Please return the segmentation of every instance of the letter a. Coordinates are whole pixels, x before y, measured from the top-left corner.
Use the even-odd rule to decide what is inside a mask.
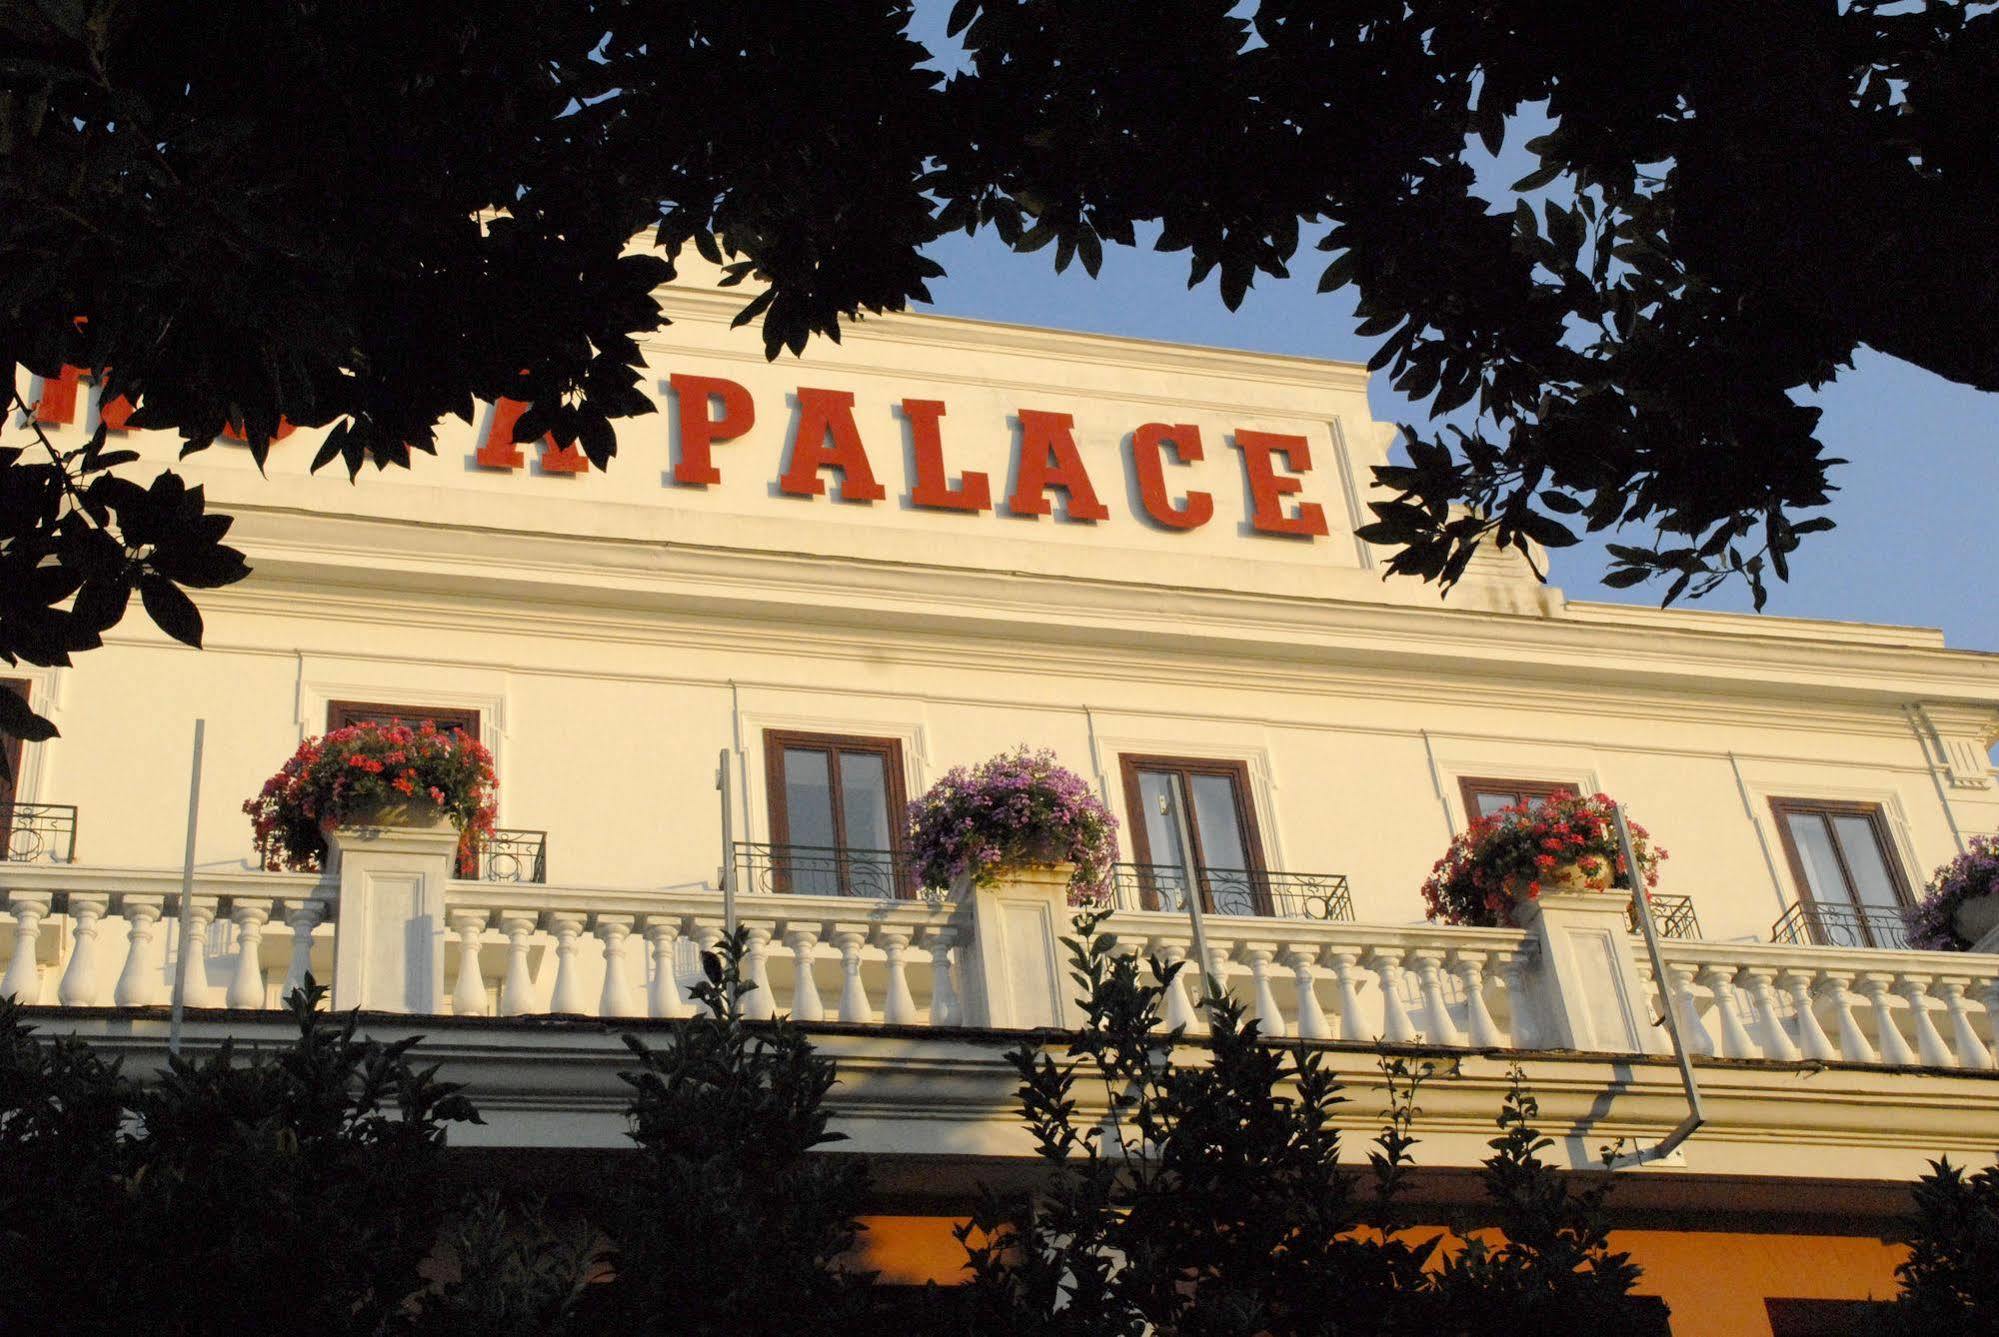
[[[1045,491],[1051,487],[1061,488],[1067,496],[1066,519],[1073,521],[1101,521],[1110,515],[1095,493],[1073,437],[1073,417],[1067,414],[1021,409],[1017,414],[1021,430],[1016,487],[1007,504],[1010,514],[1033,516],[1050,515],[1052,508]]]
[[[797,392],[800,412],[788,466],[780,480],[780,491],[790,495],[811,497],[827,493],[821,469],[836,468],[841,474],[839,500],[846,502],[871,502],[884,499],[886,491],[874,478],[852,414],[854,397],[852,393],[800,387]]]

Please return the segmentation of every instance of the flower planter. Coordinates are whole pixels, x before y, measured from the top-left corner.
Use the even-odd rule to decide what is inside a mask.
[[[1115,819],[1080,777],[1057,764],[1052,753],[1023,747],[970,768],[953,768],[907,809],[907,844],[924,888],[966,901],[972,888],[995,888],[1004,883],[1041,886],[1060,876],[1071,905],[1100,904],[1109,894],[1111,868],[1116,858]]]
[[[1953,917],[1953,925],[1961,937],[1976,947],[1985,939],[1999,929],[1999,892],[1988,892],[1979,896],[1968,897],[1959,903]]]
[[[414,829],[436,829],[451,820],[451,816],[443,807],[425,797],[376,804],[352,811],[336,825],[343,827],[380,827]]]
[[[1520,909],[1547,895],[1588,895],[1622,903],[1621,887],[1632,884],[1616,872],[1621,860],[1613,802],[1603,793],[1584,797],[1560,791],[1544,800],[1521,804],[1479,817],[1454,839],[1422,888],[1428,918],[1458,925],[1501,926],[1517,920]],[[1642,887],[1656,886],[1657,866],[1666,852],[1653,846],[1643,826],[1629,822]]]

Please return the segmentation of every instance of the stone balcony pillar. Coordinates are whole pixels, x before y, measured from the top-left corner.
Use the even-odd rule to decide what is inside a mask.
[[[1067,951],[1059,939],[1069,933],[1072,914],[1068,899],[1071,865],[1030,867],[1004,874],[996,887],[982,888],[962,885],[952,893],[959,906],[956,922],[964,936],[958,949],[965,1024],[1002,1029],[1069,1028],[1080,1024],[1081,1012],[1074,1000]]]
[[[451,878],[460,836],[453,826],[446,824],[431,828],[357,826],[336,829],[326,837],[339,874],[331,1004],[336,1011],[354,1008],[425,1015],[442,1014],[445,995],[446,886]]]
[[[1615,892],[1546,892],[1514,909],[1515,922],[1532,936],[1536,949],[1534,966],[1527,976],[1533,983],[1549,1046],[1590,1052],[1634,1054],[1652,1052],[1650,1010],[1632,955],[1627,930],[1625,897]]]

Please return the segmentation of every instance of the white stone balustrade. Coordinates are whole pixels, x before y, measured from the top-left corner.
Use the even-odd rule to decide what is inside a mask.
[[[0,863],[0,995],[33,1005],[72,1007],[148,1007],[168,1004],[180,948],[180,871]],[[333,966],[333,935],[326,911],[335,890],[319,874],[274,874],[246,871],[198,872],[191,906],[186,1000],[190,1006],[254,1010],[275,1008],[308,971],[330,983]]]
[[[1558,923],[1559,906],[1523,931],[1209,915],[1209,971],[1273,1037],[1494,1050],[1587,1049],[1611,1053],[1668,1051],[1660,1012],[1670,1005],[1696,1057],[1987,1070],[1999,1067],[1999,955],[1665,940],[1663,995],[1639,938],[1617,933],[1608,966],[1592,944],[1604,928],[1588,904]],[[1065,1020],[1053,981],[1066,988],[1066,957],[1050,936],[1068,931],[1060,886],[1032,880],[942,903],[775,894],[743,895],[748,1014],[876,1026],[1040,1026]],[[723,938],[722,898],[714,888],[644,889],[495,884],[442,879],[435,930],[396,932],[394,914],[379,915],[370,951],[423,942],[436,952],[435,1012],[469,1016],[578,1015],[610,1019],[691,1015],[700,954]],[[157,1007],[167,1003],[180,947],[179,870],[0,864],[0,995],[48,1008]],[[198,874],[192,903],[187,1002],[196,1008],[271,1009],[307,974],[335,982],[341,885],[321,875],[223,871]],[[1122,950],[1185,964],[1163,1003],[1166,1025],[1201,1030],[1191,928],[1178,913],[1121,910],[1104,925]],[[1635,1014],[1637,1024],[1619,1033],[1620,1008]],[[381,883],[407,899],[416,883]]]
[[[1994,1022],[1999,1016],[1999,955],[1670,940],[1660,944],[1673,1005],[1690,1048],[1697,1054],[1734,1059],[1799,1060],[1964,1069],[1995,1068]],[[1653,1019],[1659,1016],[1660,997],[1641,944],[1633,938],[1634,961],[1644,980]]]

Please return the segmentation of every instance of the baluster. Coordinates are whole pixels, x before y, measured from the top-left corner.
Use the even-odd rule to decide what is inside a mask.
[[[1734,1059],[1756,1057],[1755,1047],[1741,1018],[1738,997],[1731,972],[1717,963],[1710,963],[1702,967],[1698,981],[1710,990],[1715,1002],[1715,1011],[1720,1023],[1720,1052],[1722,1057]]]
[[[555,938],[556,974],[549,1009],[551,1013],[565,1015],[582,1015],[587,1013],[590,1001],[584,987],[578,962],[578,941],[585,927],[586,915],[576,911],[550,911],[545,914],[546,925]]]
[[[232,1009],[245,1010],[262,1009],[266,1002],[266,988],[261,956],[262,938],[271,907],[270,900],[252,900],[239,897],[232,900],[231,918],[237,929],[238,949],[236,966],[225,996],[226,1005]]]
[[[1164,986],[1162,1025],[1166,1030],[1183,1029],[1190,1032],[1195,1029],[1198,1021],[1188,983],[1189,977],[1194,973],[1189,964],[1181,964]],[[1168,940],[1154,939],[1150,945],[1150,950],[1164,968],[1187,962],[1188,954],[1186,947],[1180,943]]]
[[[1780,982],[1792,1001],[1795,1013],[1798,1045],[1803,1057],[1823,1061],[1835,1060],[1839,1054],[1814,1015],[1811,987],[1813,980],[1812,971],[1790,968],[1781,973]]]
[[[1666,962],[1665,969],[1669,999],[1677,1020],[1682,1042],[1690,1054],[1710,1056],[1716,1052],[1715,1045],[1700,1015],[1692,991],[1695,975],[1693,967],[1682,963]]]
[[[1430,1043],[1443,1045],[1460,1046],[1464,1045],[1464,1036],[1450,1016],[1443,986],[1441,965],[1444,952],[1436,949],[1420,949],[1411,954],[1416,963],[1417,975],[1427,1014],[1425,1028]]]
[[[599,1006],[599,1015],[605,1017],[636,1017],[646,1014],[631,980],[626,948],[634,922],[632,915],[594,915],[594,932],[604,947],[605,971]]]
[[[1767,967],[1743,967],[1738,976],[1748,981],[1747,987],[1753,1002],[1758,1028],[1758,1040],[1763,1049],[1763,1057],[1794,1062],[1800,1057],[1799,1050],[1783,1026],[1780,1003],[1774,984],[1775,970]]]
[[[1898,1066],[1914,1065],[1917,1056],[1903,1036],[1896,1021],[1892,1005],[1888,1002],[1889,988],[1894,979],[1894,975],[1878,972],[1868,972],[1860,975],[1856,986],[1870,1004],[1876,1025],[1876,1042],[1882,1063]]]
[[[1252,979],[1253,1016],[1258,1023],[1259,1034],[1266,1038],[1283,1038],[1287,1033],[1286,1024],[1280,1010],[1269,977],[1269,966],[1276,951],[1275,944],[1245,943],[1239,947],[1241,958],[1248,964]]]
[[[325,902],[315,899],[301,899],[288,902],[285,911],[285,921],[292,935],[289,959],[283,987],[284,996],[288,998],[293,991],[303,988],[305,978],[310,972],[314,930],[325,916],[328,907]]]
[[[1298,1022],[1297,1033],[1300,1038],[1319,1040],[1332,1039],[1332,1030],[1316,995],[1313,949],[1293,946],[1286,949],[1282,962],[1293,972],[1295,978]]]
[[[866,929],[842,925],[836,927],[832,940],[841,957],[843,979],[839,1005],[839,1021],[851,1023],[869,1023],[874,1021],[874,1014],[861,977],[861,948],[867,937]]]
[[[1996,1065],[1999,1065],[1999,976],[1973,982],[1971,991],[1983,1006],[1988,1033],[1994,1036],[1994,1044],[1990,1050]]]
[[[488,999],[480,956],[483,937],[490,911],[478,908],[460,908],[452,911],[449,916],[450,927],[457,934],[459,946],[458,967],[452,998],[452,1014],[460,1016],[484,1016],[488,1014]]]
[[[1992,1055],[1976,1034],[1964,994],[1970,980],[1947,977],[1937,980],[1936,991],[1943,999],[1951,1020],[1953,1046],[1959,1067],[1984,1069],[1994,1067]]]
[[[693,1008],[679,981],[675,958],[675,946],[681,934],[680,922],[676,916],[648,916],[644,923],[644,933],[650,948],[651,970],[647,997],[649,1014],[656,1018],[682,1018],[692,1014]]]
[[[499,1009],[501,1016],[517,1016],[535,1011],[534,983],[528,964],[531,936],[536,926],[536,920],[530,913],[503,913],[499,924],[508,941],[507,962],[500,995]]]
[[[208,932],[217,912],[217,901],[213,898],[193,897],[188,910],[185,935],[178,946],[185,959],[184,999],[188,1006],[207,1006],[211,1004],[211,988],[207,971]]]
[[[1358,999],[1359,984],[1357,978],[1358,954],[1348,950],[1336,950],[1331,953],[1330,958],[1338,988],[1340,1019],[1340,1039],[1347,1041],[1364,1041],[1369,1039]]]
[[[928,929],[923,943],[930,956],[932,985],[930,1015],[933,1026],[957,1026],[963,1023],[962,1007],[955,982],[952,952],[957,932],[949,927],[937,926]]]
[[[1465,994],[1468,1039],[1471,1046],[1484,1049],[1503,1047],[1505,1042],[1490,1012],[1484,997],[1484,953],[1456,950],[1451,955],[1451,966]]]
[[[723,926],[712,924],[694,924],[692,936],[697,950],[697,965],[703,977],[707,975],[707,957],[714,956],[718,970],[725,966],[723,949],[726,936]],[[712,1015],[719,1015],[715,1005],[701,1004]]]
[[[1511,1046],[1517,1049],[1532,1048],[1540,1037],[1537,1016],[1528,982],[1528,958],[1525,952],[1509,951],[1501,955],[1497,962],[1504,984],[1508,1002]]]
[[[891,1025],[911,1025],[917,1022],[917,1008],[908,986],[904,954],[911,936],[906,929],[884,926],[877,931],[876,938],[886,957],[887,982],[883,1021]]]
[[[128,924],[128,952],[114,989],[114,1004],[123,1007],[151,1006],[159,1003],[163,991],[153,948],[155,929],[163,911],[164,897],[128,895],[121,898],[121,910]]]
[[[1821,991],[1832,1008],[1840,1056],[1848,1061],[1870,1063],[1879,1061],[1876,1052],[1865,1036],[1853,1013],[1853,999],[1849,987],[1854,977],[1851,973],[1827,971],[1821,973]]]
[[[747,924],[744,928],[743,987],[739,994],[742,1014],[747,1019],[768,1019],[774,1017],[777,1011],[768,977],[767,952],[771,934],[767,928]]]
[[[109,897],[97,894],[71,893],[68,898],[68,911],[73,923],[74,939],[67,968],[58,982],[58,1001],[64,1006],[87,1006],[96,1003],[98,995],[96,949],[99,923],[109,907]]]
[[[51,909],[48,896],[15,892],[9,896],[9,909],[15,920],[16,935],[13,954],[7,973],[0,981],[0,996],[12,998],[23,1004],[39,1004],[41,991],[40,973],[37,956],[40,925]]]
[[[1369,966],[1377,976],[1383,995],[1383,1031],[1379,1038],[1386,1043],[1413,1043],[1419,1039],[1419,1035],[1403,1004],[1400,994],[1402,951],[1390,948],[1376,948],[1369,958]]]
[[[819,938],[818,925],[793,925],[788,930],[784,940],[794,957],[794,994],[792,1017],[799,1022],[815,1022],[825,1019],[825,1009],[817,985],[814,970],[814,954]],[[948,965],[944,971],[948,979]]]
[[[1946,1067],[1953,1066],[1952,1058],[1930,1016],[1926,1001],[1927,988],[1931,977],[1924,975],[1902,974],[1894,989],[1909,1005],[1919,1059],[1926,1066]]]

